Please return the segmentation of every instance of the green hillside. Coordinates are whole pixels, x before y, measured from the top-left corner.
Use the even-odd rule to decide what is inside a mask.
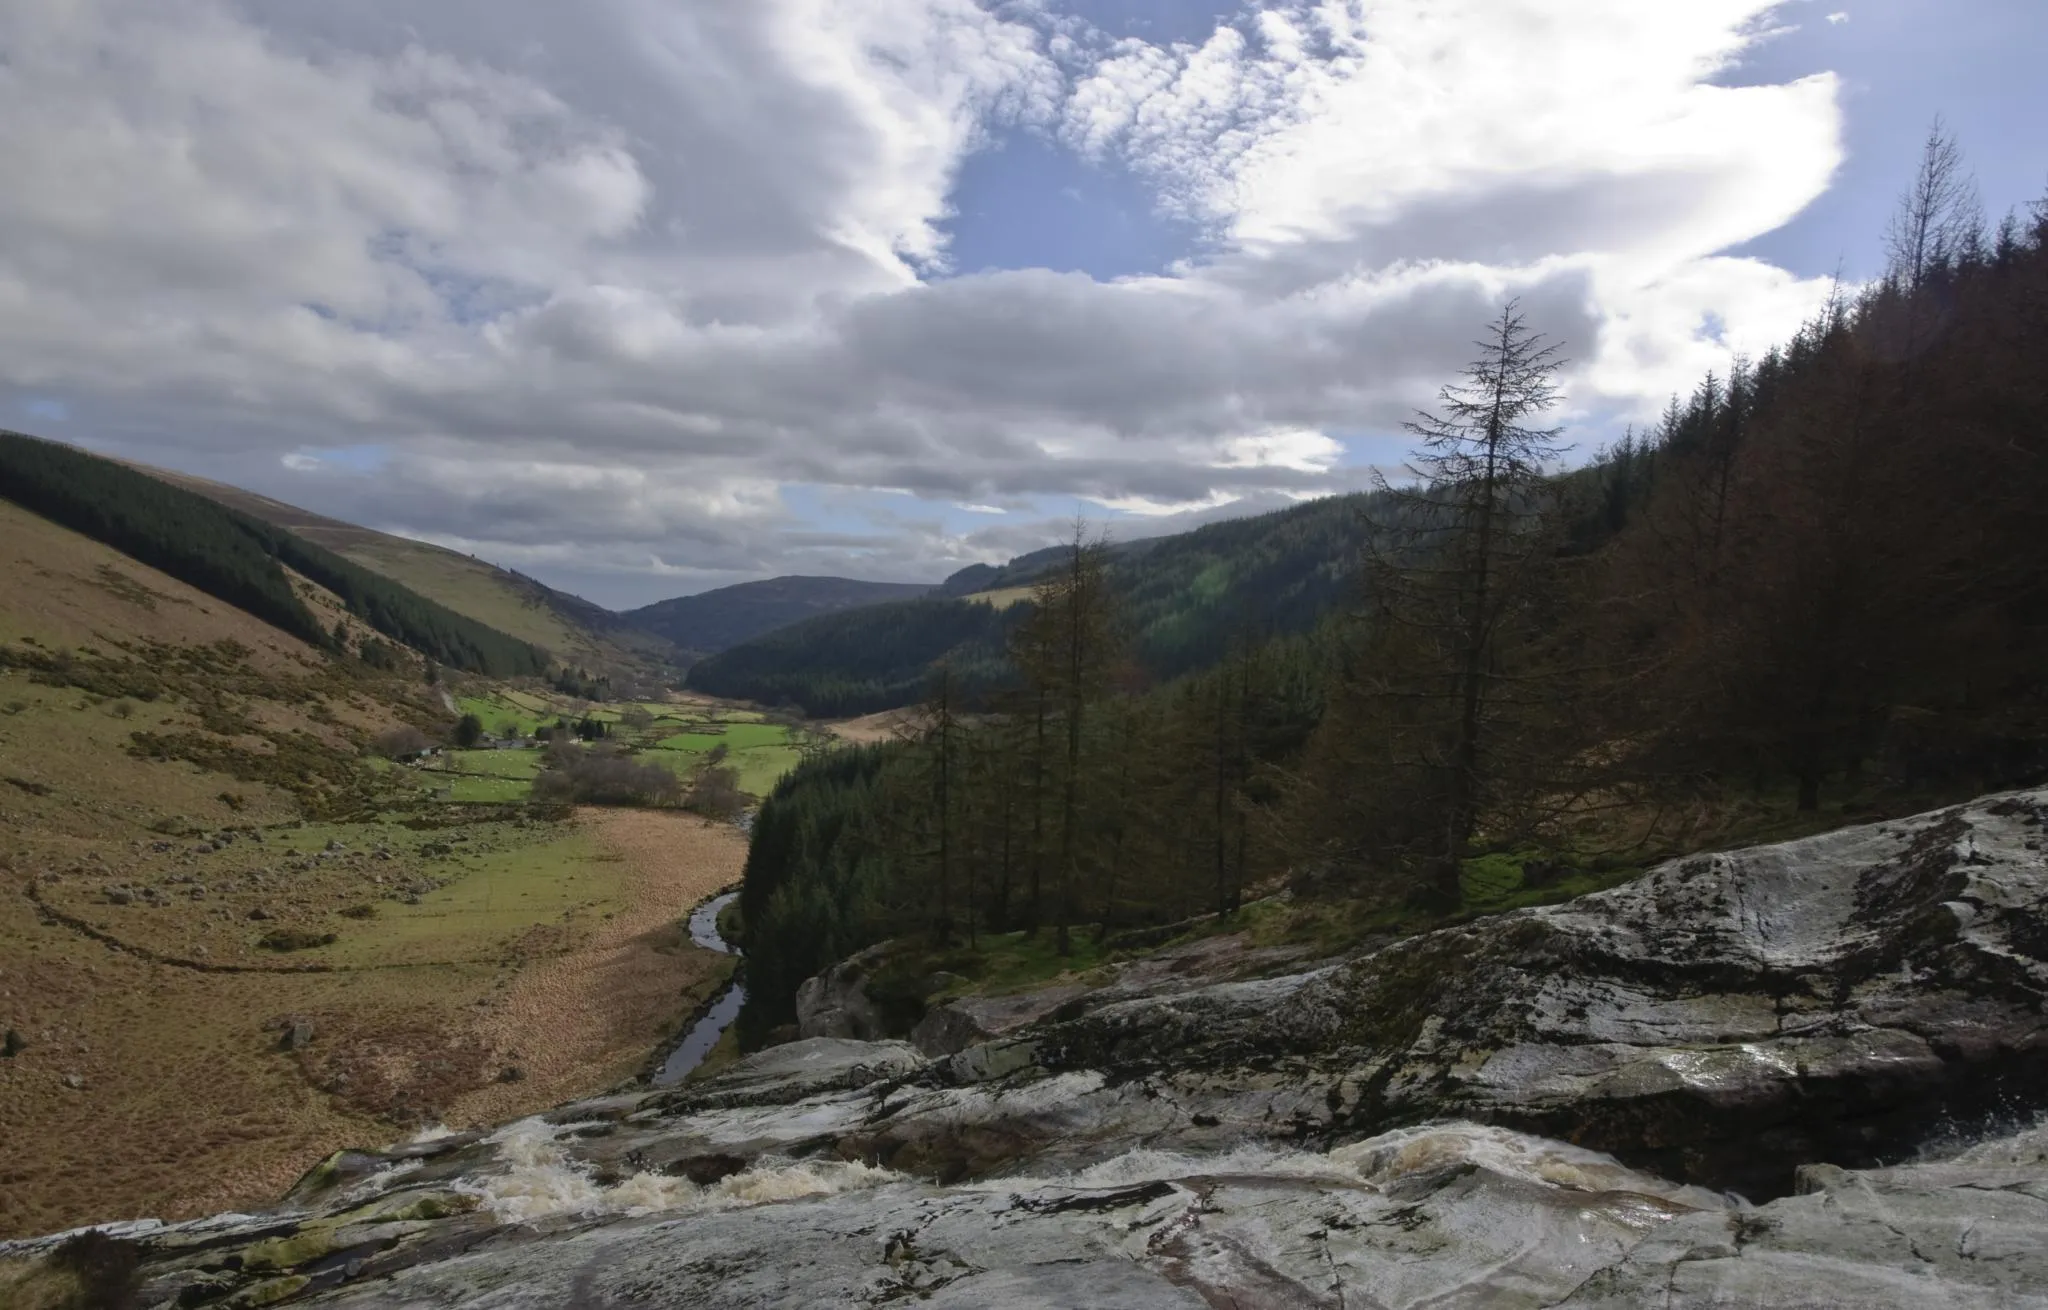
[[[1315,500],[1277,512],[1216,523],[1179,535],[1114,544],[1107,552],[1110,579],[1122,600],[1135,663],[1154,679],[1168,679],[1216,665],[1234,640],[1307,632],[1347,596],[1364,540],[1371,497],[1362,494]],[[1004,567],[974,566],[947,579],[935,597],[859,608],[810,620],[739,645],[694,665],[688,685],[706,693],[802,707],[815,715],[861,715],[911,703],[924,695],[932,666],[945,658],[971,697],[1007,678],[1006,635],[1029,614],[1029,605],[996,606],[972,599],[1029,585],[1057,561],[1064,547],[1022,555]]]
[[[950,598],[921,598],[858,608],[798,623],[693,664],[687,682],[693,690],[778,706],[797,706],[810,715],[825,717],[855,716],[912,703],[923,696],[933,664],[945,657],[964,686],[979,693],[1000,684],[1007,677],[1006,637],[1030,605],[998,609],[986,603]]]
[[[548,656],[536,647],[427,598],[291,532],[120,463],[25,434],[0,432],[0,496],[107,545],[317,646],[334,640],[293,589],[287,569],[334,593],[349,613],[380,633],[436,661],[463,670],[499,676],[535,675],[547,670]]]
[[[712,654],[806,619],[862,606],[913,598],[931,590],[926,585],[873,582],[837,577],[791,575],[720,588],[697,594],[658,602],[617,616],[620,620],[656,635],[683,649],[701,654]]]
[[[585,599],[550,588],[534,579],[446,548],[333,519],[236,487],[172,471],[148,468],[148,473],[313,542],[454,611],[542,649],[561,662],[613,676],[640,674],[643,681],[665,681],[680,654],[664,639]]]

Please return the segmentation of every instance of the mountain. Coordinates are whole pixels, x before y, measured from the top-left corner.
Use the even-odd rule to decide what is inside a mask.
[[[537,647],[413,591],[299,535],[122,463],[26,434],[0,432],[0,496],[54,523],[70,528],[318,647],[338,647],[348,631],[313,612],[332,603],[375,633],[438,663],[498,677],[545,673],[549,655]],[[393,659],[382,645],[363,647],[365,659]]]
[[[1162,680],[1214,666],[1239,637],[1263,638],[1308,631],[1345,599],[1352,584],[1372,496],[1358,494],[1314,500],[1279,511],[1206,525],[1182,534],[1112,544],[1109,572],[1121,598],[1134,659],[1149,675]],[[857,715],[909,704],[924,694],[931,666],[945,658],[969,693],[1000,683],[1006,674],[1005,640],[1019,618],[1031,584],[1058,563],[1066,548],[1053,547],[1018,557],[1005,566],[974,565],[948,578],[931,596],[827,614],[733,646],[691,667],[687,685],[710,693],[773,704],[794,703],[819,716]]]
[[[664,681],[680,654],[665,641],[607,609],[518,573],[443,547],[326,517],[248,490],[182,473],[137,465],[152,476],[187,489],[316,543],[457,612],[539,647],[561,662],[617,677],[628,673]]]
[[[930,592],[929,585],[873,582],[838,577],[793,575],[734,585],[659,602],[623,613],[621,621],[663,638],[686,650],[707,654],[719,652],[802,620],[884,602],[904,600]]]
[[[1004,608],[979,599],[922,597],[846,610],[796,623],[693,664],[685,682],[693,690],[775,706],[795,706],[819,718],[855,716],[914,703],[925,694],[932,666],[945,657],[966,695],[998,686],[1009,674],[1004,642],[1013,623],[1030,610],[1025,604]]]

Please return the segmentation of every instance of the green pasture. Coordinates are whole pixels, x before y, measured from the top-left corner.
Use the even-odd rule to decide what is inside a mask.
[[[539,772],[543,753],[534,749],[515,749],[511,750],[448,750],[439,759],[439,772],[487,774],[499,777],[532,779]]]
[[[716,731],[700,728],[665,738],[655,744],[664,749],[691,752],[709,751],[722,744],[733,752],[759,747],[786,745],[790,739],[790,730],[782,725],[762,723],[731,723],[718,726]]]
[[[376,900],[373,918],[345,922],[335,945],[306,952],[306,956],[334,962],[387,965],[436,962],[493,961],[534,926],[593,917],[610,907],[617,890],[617,860],[600,854],[590,835],[571,828],[556,833],[519,835],[521,840],[468,852],[457,846],[455,853],[427,866],[427,870],[448,884],[422,896],[417,906],[390,900]]]
[[[530,795],[532,784],[531,778],[496,777],[465,775],[444,775],[445,781],[441,781],[440,787],[446,794],[441,798],[454,803],[509,803],[525,801]]]

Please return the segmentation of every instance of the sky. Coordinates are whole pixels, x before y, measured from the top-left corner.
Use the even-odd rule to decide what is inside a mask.
[[[2048,3],[2012,0],[708,0],[0,0],[0,425],[235,483],[317,511],[466,551],[617,608],[786,572],[922,581],[1049,543],[1080,513],[1128,538],[1352,489],[1402,465],[1403,423],[1461,368],[1482,325],[1511,297],[1568,358],[1560,418],[1583,458],[1731,359],[1786,339],[1830,287],[1879,272],[1884,221],[1937,114],[1962,143],[1991,217],[2048,195],[2048,82],[2029,66],[2048,45]]]

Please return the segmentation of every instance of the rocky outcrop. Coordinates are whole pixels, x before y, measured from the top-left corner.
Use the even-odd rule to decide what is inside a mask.
[[[1800,1161],[1873,1165],[1916,1143],[1928,1123],[2048,1100],[2048,867],[2048,793],[2028,792],[1772,846],[1669,862],[1622,888],[1403,940],[1336,967],[1269,983],[1237,984],[1108,1005],[1021,1036],[1035,1068],[1245,1080],[1232,1071],[1262,1070],[1322,1089],[1328,1106],[1303,1124],[1314,1135],[1354,1133],[1433,1116],[1477,1117],[1592,1144],[1668,1175],[1770,1195],[1788,1190]]]
[[[1259,976],[1302,961],[1310,952],[1299,946],[1255,947],[1245,934],[1228,934],[1204,937],[1129,960],[1112,963],[1097,971],[1109,976],[1090,985],[1062,983],[1020,993],[963,996],[933,1005],[909,1035],[912,1043],[929,1056],[949,1055],[1009,1034],[1049,1016],[1070,1017],[1127,999],[1165,997],[1192,991],[1222,980]]]
[[[834,965],[816,977],[808,979],[799,987],[795,1000],[798,1034],[802,1038],[834,1038],[873,1041],[885,1037],[885,1026],[864,988],[874,967],[882,960],[881,948],[872,948]]]
[[[2048,993],[2048,793],[2016,793],[1917,817],[1754,850],[1676,861],[1612,891],[1385,944],[1340,963],[1269,978],[1238,942],[1165,957],[1084,994],[1011,1003],[1037,1017],[974,1019],[1000,1033],[930,1058],[910,1044],[824,1035],[761,1052],[698,1084],[584,1100],[491,1133],[337,1155],[307,1176],[276,1213],[117,1231],[138,1263],[140,1304],[524,1307],[866,1305],[915,1299],[956,1306],[2048,1306],[2048,1132],[2028,1126],[2043,1105]],[[820,985],[811,1014],[848,1013],[852,969]],[[50,1258],[55,1239],[0,1250],[0,1262]]]
[[[570,1149],[585,1127],[525,1122],[453,1154],[468,1160],[459,1178],[383,1174],[316,1215],[230,1216],[183,1225],[118,1227],[111,1239],[140,1264],[136,1299],[142,1306],[308,1304],[364,1310],[597,1310],[646,1304],[683,1309],[919,1304],[961,1308],[1201,1310],[1205,1307],[1461,1308],[1806,1307],[2048,1307],[2048,1135],[2037,1130],[1990,1141],[1947,1160],[1874,1171],[1811,1170],[1801,1193],[1760,1206],[1638,1172],[1595,1152],[1494,1127],[1457,1123],[1403,1129],[1326,1151],[1241,1149],[1215,1156],[1127,1150],[1074,1173],[1032,1171],[981,1184],[945,1188],[853,1162],[760,1162],[705,1182],[650,1170],[610,1179],[574,1165]],[[0,1259],[51,1258],[64,1238],[0,1249]]]

